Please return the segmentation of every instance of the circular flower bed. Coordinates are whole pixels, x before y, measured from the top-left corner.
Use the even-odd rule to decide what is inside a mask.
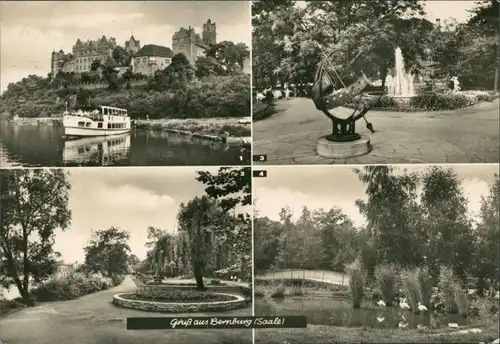
[[[180,290],[172,288],[149,288],[135,293],[113,295],[113,303],[118,306],[128,308],[157,312],[190,312],[213,311],[222,311],[245,307],[247,304],[244,297],[237,295],[204,291],[188,290]]]
[[[212,302],[234,300],[234,296],[227,294],[222,294],[206,291],[186,290],[171,288],[150,288],[138,291],[134,294],[130,294],[126,299],[137,300],[167,302]]]
[[[494,96],[486,92],[474,92],[470,92],[444,93],[426,93],[411,97],[395,97],[387,95],[379,96],[367,94],[362,97],[362,101],[373,110],[386,111],[415,112],[420,111],[432,111],[453,110],[462,108],[476,104],[483,101],[492,101]],[[344,106],[355,109],[358,105],[355,101]]]

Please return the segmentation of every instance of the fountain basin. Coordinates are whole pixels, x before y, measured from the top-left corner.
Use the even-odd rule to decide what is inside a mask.
[[[361,97],[367,106],[374,110],[383,111],[408,112],[418,112],[455,110],[473,105],[482,101],[489,100],[484,97],[480,97],[463,93],[437,93],[431,92],[419,94],[415,96],[400,96],[382,95],[373,93],[369,94],[365,94]],[[344,106],[353,109],[357,107],[357,103],[349,103]]]

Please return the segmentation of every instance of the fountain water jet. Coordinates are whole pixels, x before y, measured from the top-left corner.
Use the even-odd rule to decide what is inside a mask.
[[[394,97],[409,98],[415,96],[414,81],[414,76],[411,74],[406,72],[405,67],[404,60],[401,49],[398,46],[395,50],[395,71],[394,76],[388,75],[386,78],[386,84],[388,91],[388,96]]]

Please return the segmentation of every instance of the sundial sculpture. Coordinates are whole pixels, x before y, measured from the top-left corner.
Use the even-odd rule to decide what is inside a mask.
[[[359,119],[363,118],[367,124],[367,128],[373,133],[375,132],[371,123],[366,120],[365,116],[369,109],[366,103],[361,99],[361,95],[370,83],[362,70],[356,80],[347,87],[331,64],[330,59],[334,51],[332,51],[321,60],[315,73],[315,81],[312,87],[311,93],[312,99],[317,109],[323,112],[332,122],[332,134],[323,137],[318,140],[318,154],[322,156],[336,158],[343,158],[361,155],[368,153],[370,149],[370,144],[369,139],[358,134],[355,129],[355,124]],[[342,117],[330,111],[347,103],[353,103],[357,105],[354,110],[350,115]],[[335,91],[335,86],[334,77],[336,77],[343,87]]]

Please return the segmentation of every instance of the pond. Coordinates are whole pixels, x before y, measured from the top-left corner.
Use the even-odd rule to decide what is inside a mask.
[[[448,314],[445,316],[438,316],[429,312],[421,314],[417,314],[407,311],[403,311],[398,307],[389,307],[379,308],[370,305],[366,308],[355,309],[348,300],[344,300],[325,296],[309,296],[305,297],[287,297],[283,299],[255,298],[255,314],[272,316],[277,315],[283,316],[292,315],[302,315],[307,317],[308,324],[350,327],[395,328],[399,328],[399,323],[408,324],[405,328],[416,328],[421,325],[431,328],[447,327],[449,323],[457,323],[460,325],[468,324],[468,320],[457,314]]]
[[[0,121],[0,167],[7,167],[17,166],[28,167],[45,166],[49,167],[96,166],[205,166],[246,165],[250,163],[250,148],[239,145],[229,145],[204,139],[194,138],[179,134],[141,129],[135,129],[131,133],[109,137],[84,138],[75,140],[65,140],[63,136],[63,127],[48,125],[26,125],[16,124]]]

